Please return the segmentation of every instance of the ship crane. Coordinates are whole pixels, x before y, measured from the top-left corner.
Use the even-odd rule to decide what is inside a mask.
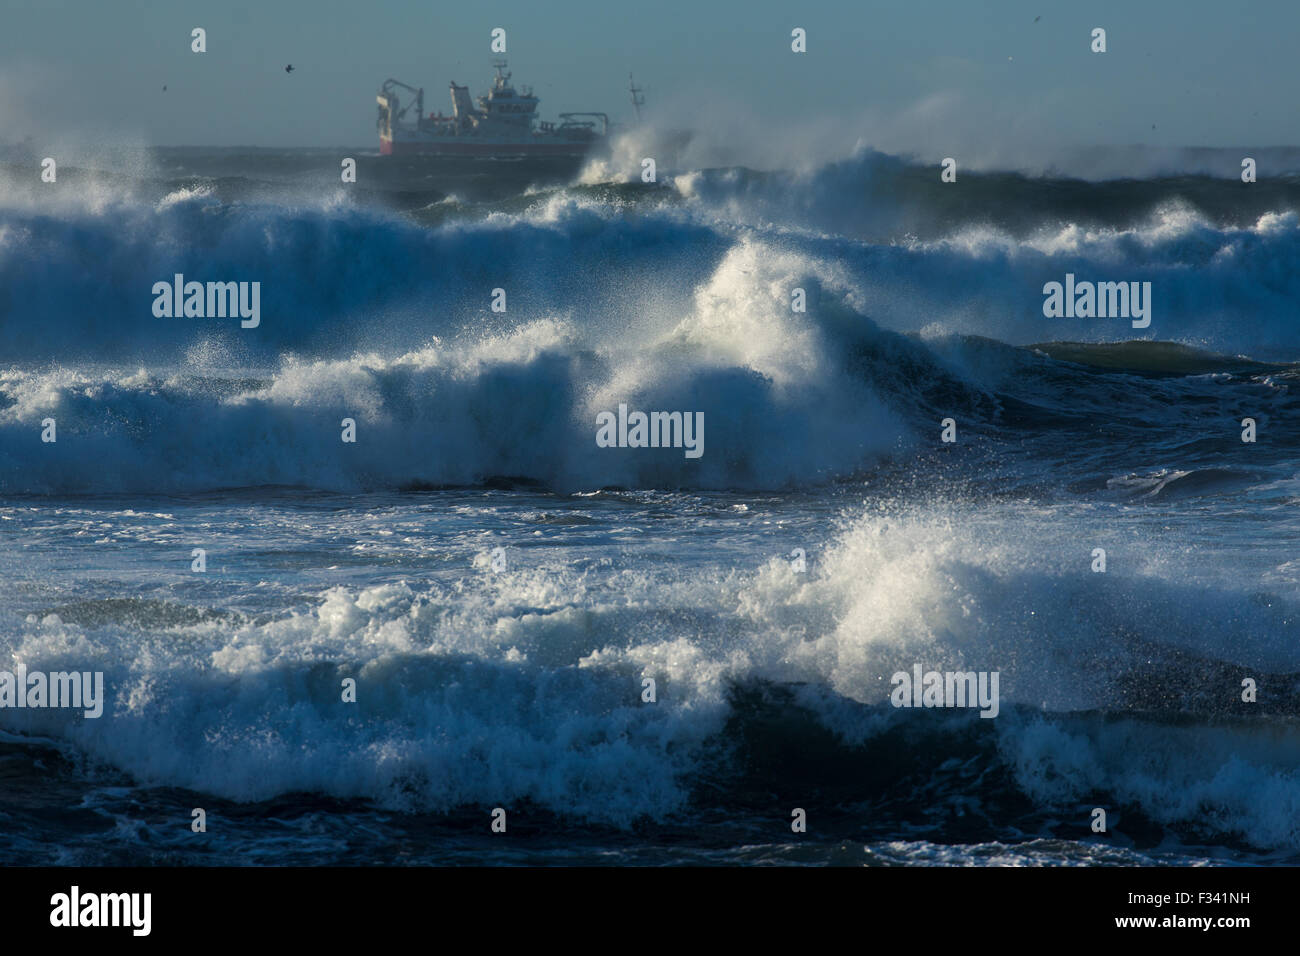
[[[417,121],[421,121],[423,117],[423,98],[424,92],[423,88],[417,88],[394,79],[390,78],[384,82],[380,96],[391,98],[390,110],[398,108],[399,100],[392,92],[393,87],[399,87],[415,94],[414,102],[392,114],[394,120],[399,120],[403,118],[411,105],[415,105]],[[381,105],[390,106],[385,103],[381,100]]]
[[[593,119],[598,119],[602,122],[599,133],[602,137],[608,135],[610,125],[608,115],[602,112],[565,112],[558,115],[562,121],[560,129],[583,129],[594,130],[596,125]],[[578,117],[593,117],[592,121],[574,119]]]

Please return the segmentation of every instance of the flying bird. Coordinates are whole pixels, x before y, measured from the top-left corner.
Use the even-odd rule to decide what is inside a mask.
[[[285,73],[290,73],[294,71],[294,67],[291,63],[285,67]]]
[[[1034,22],[1036,23],[1040,21],[1041,19],[1041,15],[1034,17]]]

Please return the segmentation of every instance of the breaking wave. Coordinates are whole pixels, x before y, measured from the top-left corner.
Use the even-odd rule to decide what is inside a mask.
[[[1204,179],[1093,183],[974,173],[958,187],[940,183],[933,170],[867,151],[804,173],[721,169],[684,172],[666,184],[575,186],[495,203],[437,205],[402,214],[352,201],[338,188],[284,202],[224,200],[213,180],[163,183],[155,200],[102,183],[48,202],[18,193],[0,202],[0,360],[10,362],[105,360],[179,364],[196,345],[214,341],[244,360],[273,364],[286,352],[325,355],[378,351],[390,357],[467,329],[492,332],[537,319],[570,319],[589,343],[660,337],[696,311],[698,295],[724,283],[733,298],[785,300],[796,283],[829,274],[850,306],[886,328],[909,332],[934,327],[1021,344],[1045,340],[1107,341],[1139,337],[1267,358],[1295,359],[1300,339],[1290,308],[1300,290],[1300,180],[1242,186]],[[1139,332],[1120,319],[1044,319],[1042,286],[1070,272],[1084,279],[1153,283],[1152,326]],[[260,281],[263,323],[254,331],[220,319],[154,318],[152,288],[178,273],[196,281]],[[745,274],[732,265],[745,248],[756,261],[779,258],[783,268]],[[509,296],[505,316],[490,311],[493,288]]]
[[[13,623],[13,653],[31,668],[103,669],[112,690],[110,720],[84,721],[55,710],[10,711],[8,725],[38,740],[57,740],[147,786],[181,787],[241,802],[306,791],[415,812],[530,802],[546,810],[617,827],[670,818],[702,801],[715,808],[744,803],[747,788],[829,803],[850,792],[873,816],[922,833],[953,813],[967,815],[971,834],[1007,832],[1048,833],[1064,814],[1082,821],[1100,800],[1138,834],[1144,819],[1194,838],[1286,851],[1299,849],[1296,713],[1280,703],[1249,714],[1235,700],[1243,672],[1259,679],[1264,698],[1285,701],[1298,676],[1288,671],[1300,608],[1291,596],[1252,602],[1230,576],[1179,584],[1154,562],[1107,584],[1109,613],[1096,613],[1096,582],[1061,569],[1059,557],[1079,530],[1046,511],[988,513],[910,507],[848,516],[800,575],[779,558],[745,571],[694,573],[532,561],[505,573],[451,581],[403,580],[365,588],[333,587],[271,620],[238,612],[179,615],[176,603],[120,602],[60,608]],[[915,660],[937,669],[1001,669],[1003,713],[993,722],[969,713],[929,720],[886,706],[889,673]],[[339,701],[340,681],[355,677],[368,719],[358,722]],[[909,818],[918,780],[927,780],[929,821]],[[1035,614],[1045,601],[1093,608],[1088,615]],[[657,680],[658,702],[650,707],[639,698],[644,678]],[[1235,618],[1231,635],[1217,626],[1225,613]],[[485,566],[473,548],[457,557]]]

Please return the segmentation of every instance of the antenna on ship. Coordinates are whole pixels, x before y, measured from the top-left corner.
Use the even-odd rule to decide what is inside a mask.
[[[637,123],[640,123],[642,118],[641,113],[641,108],[645,102],[642,88],[637,87],[634,82],[632,73],[629,73],[629,89],[636,114]]]

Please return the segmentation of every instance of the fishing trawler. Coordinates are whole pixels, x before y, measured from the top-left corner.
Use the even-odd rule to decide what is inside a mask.
[[[495,61],[496,76],[488,93],[472,101],[468,87],[450,82],[451,114],[424,113],[424,90],[393,79],[386,80],[377,96],[381,155],[509,161],[579,161],[608,139],[611,127],[607,114],[598,112],[561,112],[558,124],[540,120],[537,114],[539,100],[529,86],[513,87],[505,60]],[[400,89],[414,95],[412,100],[403,105],[396,90]],[[406,118],[414,107],[413,121]]]

